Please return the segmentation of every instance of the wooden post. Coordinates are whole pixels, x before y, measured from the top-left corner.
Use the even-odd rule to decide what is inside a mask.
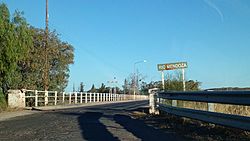
[[[55,102],[54,100],[55,103],[53,104],[57,105],[57,91],[53,92],[55,93]]]
[[[70,91],[69,96],[69,104],[71,104],[71,95],[72,93]]]
[[[39,91],[35,90],[35,107],[38,107],[38,92]]]
[[[82,105],[82,92],[80,92],[80,102]]]
[[[101,101],[100,100],[100,95],[101,94],[97,93],[97,102]]]
[[[86,91],[85,96],[85,103],[89,102],[88,101],[88,93]]]
[[[103,99],[103,93],[100,93],[100,100],[102,103]]]
[[[94,100],[92,101],[96,102],[96,93],[93,93],[94,97]]]
[[[45,93],[44,97],[45,95],[45,106],[49,105],[48,104],[48,91],[46,89]]]
[[[91,103],[92,101],[92,93],[89,93],[89,99]]]
[[[66,102],[65,101],[65,92],[63,92],[63,96],[62,103]]]
[[[75,104],[77,104],[77,92],[74,92],[75,98]]]

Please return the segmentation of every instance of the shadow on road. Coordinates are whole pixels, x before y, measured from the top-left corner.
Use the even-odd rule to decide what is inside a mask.
[[[182,139],[176,136],[175,133],[166,133],[149,126],[147,126],[143,121],[135,120],[137,119],[133,119],[129,116],[123,115],[121,115],[118,114],[114,116],[114,119],[116,122],[117,123],[124,127],[127,131],[131,132],[132,134],[138,138],[139,138],[144,141],[155,141],[153,140],[162,141],[178,141],[182,140]]]
[[[102,117],[103,113],[97,112],[87,112],[82,114],[78,117],[78,120],[81,130],[83,138],[89,141],[102,141],[100,140],[114,141],[119,140],[111,134],[102,123],[100,123],[99,119]]]

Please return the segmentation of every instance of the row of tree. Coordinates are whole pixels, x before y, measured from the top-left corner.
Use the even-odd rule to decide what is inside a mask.
[[[140,74],[135,77],[132,73],[127,79],[125,79],[123,87],[124,93],[131,94],[135,91],[136,94],[148,94],[148,90],[152,88],[158,88],[161,90],[163,90],[161,81],[153,81],[148,83],[144,81],[145,76],[144,76]],[[166,76],[167,80],[165,80],[164,85],[164,91],[183,91],[183,83],[181,75],[181,73],[177,71],[175,71],[175,73],[170,74],[169,72]],[[195,91],[200,90],[200,88],[201,82],[196,81],[192,80],[187,80],[189,81],[185,81],[186,89],[186,91]]]
[[[73,63],[74,55],[74,47],[66,42],[61,41],[58,34],[54,31],[49,33],[47,38],[46,38],[44,29],[40,29],[32,27],[28,24],[23,16],[23,13],[16,11],[11,17],[8,7],[4,4],[0,4],[0,93],[3,93],[6,97],[8,89],[35,89],[44,90],[45,86],[44,87],[45,62],[46,62],[45,57],[47,55],[48,64],[49,68],[48,72],[49,82],[49,90],[55,90],[62,91],[66,86],[68,81],[69,73],[69,65]]]
[[[95,88],[97,87],[93,84],[91,88],[88,90],[87,91],[87,92],[92,93],[123,93],[123,91],[118,87],[107,87],[103,82],[99,88]],[[75,90],[75,88],[73,85],[73,92],[77,91],[78,92],[86,92],[84,89],[83,81],[82,83],[81,81],[79,88],[78,86],[78,90]]]

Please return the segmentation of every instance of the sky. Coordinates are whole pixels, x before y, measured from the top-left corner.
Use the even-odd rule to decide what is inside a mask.
[[[124,81],[134,70],[134,68],[144,75],[147,82],[161,80],[161,74],[157,69],[157,64],[171,63],[183,61],[188,63],[188,67],[185,71],[186,80],[196,80],[202,82],[201,88],[204,89],[218,87],[250,87],[250,62],[249,64],[250,56],[250,0],[49,0],[49,26],[50,30],[56,30],[60,35],[61,40],[65,41],[73,45],[75,49],[75,55],[74,64],[70,66],[70,76],[67,91],[71,91],[74,83],[77,88],[81,81],[85,84],[85,89],[89,90],[93,83],[97,88],[103,83],[108,86],[113,85],[107,82],[116,78],[119,86],[123,85]],[[12,13],[17,9],[24,12],[24,16],[30,25],[40,28],[45,28],[45,0],[0,0],[0,2],[6,3]],[[143,60],[147,60],[147,63],[134,63]],[[164,73],[174,73],[172,70]]]

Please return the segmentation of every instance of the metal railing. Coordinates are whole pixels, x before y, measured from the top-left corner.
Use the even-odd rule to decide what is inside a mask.
[[[216,112],[214,108],[215,104],[229,104],[246,106],[250,106],[250,91],[199,91],[195,92],[164,92],[152,93],[150,94],[151,108],[152,109],[151,113],[159,113],[158,110],[171,114],[203,121],[211,123],[216,124],[238,128],[250,131],[250,117],[232,114]],[[195,102],[205,102],[207,105],[207,110],[200,110],[182,107],[178,107],[176,100],[179,100]],[[170,105],[169,103],[170,100]]]
[[[68,104],[80,104],[85,103],[102,102],[115,101],[134,100],[141,100],[148,99],[148,96],[140,95],[136,95],[136,97],[133,96],[135,95],[122,94],[102,93],[97,93],[77,92],[67,92],[69,93],[63,92],[62,93],[55,91],[47,91],[29,90],[25,90],[25,106],[27,107],[31,107],[36,106],[34,107],[41,106],[53,105]]]

